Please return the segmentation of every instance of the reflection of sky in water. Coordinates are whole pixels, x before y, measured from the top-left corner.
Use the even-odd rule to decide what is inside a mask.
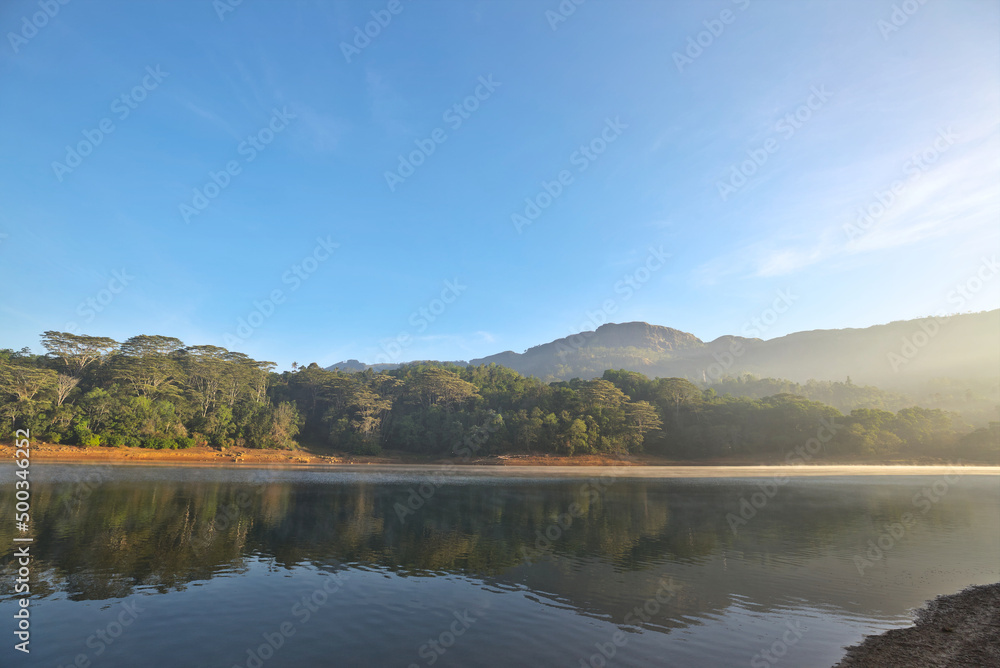
[[[288,622],[293,632],[263,666],[359,665],[453,665],[598,665],[600,648],[615,653],[611,665],[744,665],[793,627],[802,634],[778,665],[829,665],[864,634],[908,623],[907,611],[933,596],[1000,579],[1000,479],[965,475],[923,514],[912,498],[942,476],[792,479],[735,536],[725,518],[758,488],[754,479],[614,480],[592,499],[583,487],[587,480],[462,479],[439,488],[401,523],[396,510],[426,475],[273,470],[141,467],[77,467],[46,465],[33,469],[34,573],[42,579],[35,587],[31,665],[66,665],[83,652],[97,666],[246,666],[247,649]],[[906,511],[916,515],[915,523],[860,576],[855,562]],[[143,610],[114,643],[87,638],[114,621],[127,601],[137,601]],[[335,575],[344,582],[304,621],[292,607]],[[4,559],[2,615],[9,619],[12,566]],[[576,502],[584,515],[557,532],[551,527]],[[442,636],[450,646],[440,655],[427,643]],[[92,485],[76,481],[84,470],[99,473]],[[0,544],[11,545],[10,523],[2,523]],[[15,658],[9,645],[0,651],[5,666]],[[548,546],[538,538],[547,531],[556,537]],[[8,507],[11,490],[0,493]]]

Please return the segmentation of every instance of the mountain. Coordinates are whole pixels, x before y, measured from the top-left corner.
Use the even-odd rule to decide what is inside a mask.
[[[862,329],[815,330],[795,333],[769,340],[726,335],[707,343],[687,332],[640,322],[601,325],[596,331],[578,334],[532,348],[520,354],[509,351],[468,362],[472,365],[495,363],[546,380],[599,377],[608,368],[636,370],[651,377],[682,377],[701,382],[746,373],[803,382],[813,379],[841,381],[850,376],[853,381],[887,387],[901,387],[942,377],[996,381],[1000,373],[1000,309],[986,312],[894,322]]]
[[[389,363],[369,364],[363,363],[355,359],[345,360],[325,368],[330,371],[359,372],[371,369],[376,372],[387,371],[396,369],[405,364],[418,364],[423,363],[456,365],[463,367],[469,364],[465,361],[455,361],[441,362],[426,360],[416,360],[404,363]]]
[[[599,377],[607,369],[635,370],[651,377],[678,377],[704,382],[750,373],[760,377],[785,378],[802,384],[810,379],[836,381],[851,380],[887,388],[911,388],[928,381],[945,377],[996,383],[1000,374],[1000,310],[985,312],[893,322],[861,329],[811,330],[768,340],[725,335],[707,343],[692,334],[672,328],[640,322],[612,324],[530,348],[523,353],[507,351],[467,362],[472,365],[498,364],[547,381]],[[367,365],[351,359],[328,368],[355,371],[371,368],[378,370],[396,368],[394,364]],[[466,362],[450,362],[464,367]]]
[[[355,359],[345,360],[327,368],[327,370],[333,371],[356,372],[364,371],[368,368],[373,368],[373,366],[361,362]],[[382,367],[387,365],[378,365]]]
[[[521,354],[508,351],[487,357],[470,361],[471,365],[496,363],[513,369],[524,375],[533,375],[545,380],[567,380],[574,377],[587,379],[599,376],[608,368],[623,368],[639,371],[652,368],[667,360],[685,359],[704,351],[708,345],[693,335],[676,329],[639,322],[601,325],[596,331],[588,331],[530,348]]]

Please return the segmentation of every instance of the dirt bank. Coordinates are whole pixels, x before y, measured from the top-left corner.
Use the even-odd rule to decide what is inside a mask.
[[[970,587],[957,594],[939,597],[917,612],[914,626],[903,629],[891,630],[880,635],[867,637],[860,645],[849,648],[846,657],[833,668],[915,668],[919,667],[980,668],[987,666],[1000,666],[1000,583]]]
[[[594,455],[568,457],[543,455],[501,455],[465,459],[461,457],[447,458],[388,452],[376,458],[309,449],[287,450],[263,450],[240,448],[218,449],[201,447],[178,450],[156,450],[137,448],[82,447],[33,442],[31,446],[31,459],[34,464],[56,463],[184,466],[261,467],[374,470],[405,471],[438,470],[443,466],[460,466],[470,475],[533,475],[579,476],[585,468],[626,468],[628,477],[646,478],[771,477],[902,475],[939,475],[943,473],[1000,476],[1000,467],[965,465],[957,468],[937,459],[905,462],[872,462],[838,463],[825,461],[821,464],[788,465],[783,462],[732,458],[697,461],[681,461],[646,455],[621,457]],[[16,452],[11,444],[0,444],[0,461],[12,461]]]
[[[119,448],[101,447],[85,448],[78,446],[31,442],[31,458],[33,462],[126,463],[227,463],[273,465],[281,464],[298,465],[312,464],[321,465],[353,464],[430,465],[447,463],[477,465],[518,466],[538,466],[547,465],[570,466],[651,465],[647,458],[637,457],[617,458],[610,456],[584,456],[572,457],[504,455],[465,459],[460,457],[448,458],[415,455],[408,453],[389,453],[379,456],[363,456],[307,449],[287,450],[239,448],[216,449],[209,447],[195,447],[178,450],[160,450],[140,448]],[[11,459],[15,453],[13,445],[0,443],[0,458]]]

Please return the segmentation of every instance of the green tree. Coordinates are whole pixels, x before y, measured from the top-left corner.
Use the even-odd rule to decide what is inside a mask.
[[[53,358],[59,360],[70,376],[78,379],[86,367],[93,363],[101,364],[118,345],[116,341],[110,338],[84,335],[78,335],[66,332],[46,331],[41,338],[42,345],[48,350],[48,355]]]
[[[627,436],[630,452],[640,452],[648,432],[661,428],[662,423],[656,410],[653,405],[646,401],[629,402],[625,405]]]
[[[183,369],[173,354],[178,352],[184,347],[180,340],[172,337],[140,335],[130,338],[122,343],[112,361],[115,377],[128,385],[136,396],[155,398],[174,398],[178,392],[178,382],[183,376]]]

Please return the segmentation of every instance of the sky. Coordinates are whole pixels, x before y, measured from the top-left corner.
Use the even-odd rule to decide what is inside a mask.
[[[1000,3],[975,0],[640,2],[385,0],[349,3],[212,0],[81,2],[13,0],[0,7],[0,347],[42,349],[38,337],[48,329],[124,339],[139,334],[173,335],[190,345],[214,344],[289,368],[293,362],[465,360],[536,345],[608,322],[644,321],[687,331],[707,341],[729,333],[772,338],[800,330],[860,327],[935,314],[986,310],[1000,307],[1000,142]]]

